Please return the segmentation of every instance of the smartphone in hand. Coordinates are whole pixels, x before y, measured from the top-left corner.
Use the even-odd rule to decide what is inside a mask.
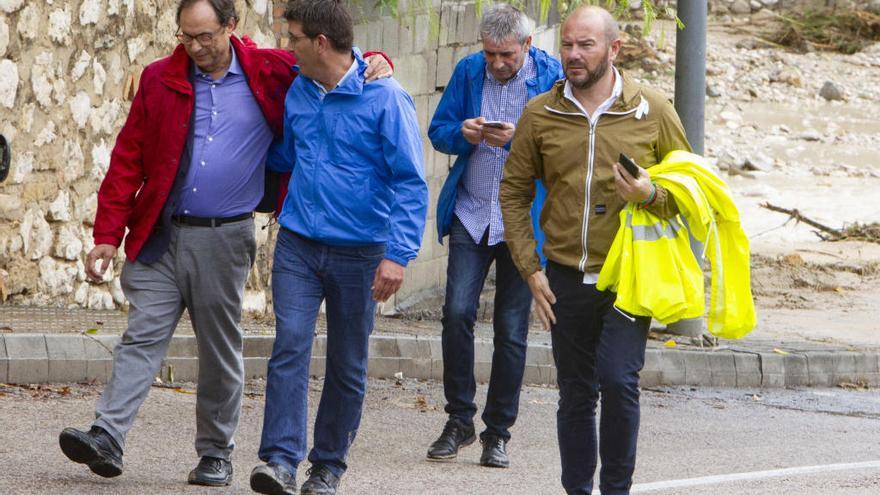
[[[620,152],[619,158],[619,162],[633,178],[639,178],[639,168],[634,161],[624,154]]]
[[[500,121],[486,121],[481,124],[485,127],[497,128],[502,129],[507,127],[507,123]]]

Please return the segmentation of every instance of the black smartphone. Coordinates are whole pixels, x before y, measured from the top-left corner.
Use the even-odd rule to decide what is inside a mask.
[[[620,153],[619,158],[619,162],[627,171],[633,178],[639,178],[639,169],[635,162],[623,153]]]

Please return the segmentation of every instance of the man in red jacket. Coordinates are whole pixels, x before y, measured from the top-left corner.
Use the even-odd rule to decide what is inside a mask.
[[[231,483],[233,437],[239,418],[244,375],[240,321],[244,288],[256,251],[253,212],[263,197],[266,155],[272,140],[282,137],[284,98],[294,77],[295,58],[287,51],[257,48],[248,38],[240,39],[233,34],[238,18],[234,0],[180,0],[177,11],[179,45],[171,56],[146,66],[127,120],[118,137],[107,174],[99,190],[94,233],[95,246],[86,258],[86,272],[92,281],[101,281],[128,228],[125,244],[127,259],[121,273],[121,286],[130,304],[128,327],[114,353],[113,374],[96,406],[96,420],[88,432],[66,427],[59,436],[61,448],[71,460],[87,465],[95,473],[108,478],[121,474],[124,441],[158,371],[183,310],[188,310],[196,336],[199,353],[196,448],[201,460],[188,476],[191,484],[222,486]],[[382,56],[374,57],[373,76],[391,74]]]

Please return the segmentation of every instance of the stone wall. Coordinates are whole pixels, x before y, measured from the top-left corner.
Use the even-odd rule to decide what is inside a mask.
[[[108,284],[92,285],[85,282],[83,259],[92,246],[91,229],[96,207],[96,191],[106,171],[117,132],[123,124],[141,70],[146,64],[171,52],[176,44],[175,0],[0,0],[0,132],[9,140],[13,155],[9,178],[0,185],[0,302],[109,309],[124,303],[117,276]],[[272,47],[276,42],[272,29],[272,9],[266,0],[255,0],[252,8],[241,10],[243,21],[240,31],[251,35],[259,43]],[[121,254],[110,271],[117,275],[122,261]]]
[[[11,303],[111,309],[125,303],[117,278],[124,259],[121,251],[107,275],[108,283],[96,285],[86,283],[83,260],[92,246],[91,229],[96,207],[96,191],[108,167],[115,136],[125,120],[141,69],[148,63],[171,52],[175,45],[175,0],[48,0],[42,1],[0,0],[0,131],[11,143],[13,162],[9,179],[0,186],[0,300]],[[450,164],[450,157],[433,152],[426,135],[427,125],[456,61],[478,48],[476,4],[435,0],[421,8],[409,9],[400,21],[376,11],[355,7],[359,19],[355,40],[360,47],[383,50],[394,58],[397,78],[415,99],[423,135],[426,174],[430,183],[431,205],[420,257],[407,269],[405,284],[395,300],[384,306],[387,313],[399,302],[444,285],[447,248],[437,242],[434,214],[436,198]],[[284,45],[283,3],[255,0],[250,7],[238,1],[242,20],[237,32],[250,35],[261,46]],[[270,259],[277,226],[258,229],[258,260],[248,282],[246,310],[264,312],[271,301],[269,287]],[[540,28],[536,37],[536,44],[552,50],[556,37],[555,30]],[[269,224],[268,217],[260,217],[257,225]]]
[[[175,0],[0,0],[0,132],[10,141],[13,152],[11,176],[0,187],[0,300],[8,303],[84,307],[100,309],[117,307],[125,303],[117,279],[123,260],[121,253],[108,274],[108,283],[93,286],[85,281],[83,259],[92,246],[91,229],[96,207],[96,191],[106,171],[116,134],[124,122],[141,70],[148,63],[171,52],[175,45]],[[427,0],[406,3],[402,0],[400,21],[371,9],[356,6],[356,44],[365,49],[381,49],[391,55],[396,65],[395,76],[414,98],[419,115],[431,201],[423,244],[418,258],[407,270],[403,289],[384,309],[385,313],[444,286],[447,248],[437,242],[435,215],[436,198],[453,158],[433,151],[425,132],[455,63],[467,54],[479,49],[477,5],[473,1]],[[281,17],[284,1],[252,0],[250,7],[238,0],[242,21],[237,32],[250,35],[260,46],[283,46],[286,26]],[[258,219],[258,258],[247,285],[246,310],[265,312],[271,303],[269,284],[271,252],[277,227],[260,228],[270,222],[266,216]],[[721,14],[822,4],[828,0],[710,0],[710,12]],[[558,17],[553,9],[548,22],[536,29],[535,44],[555,54]],[[528,0],[525,9],[537,19],[537,0]],[[878,0],[856,2],[864,6]]]

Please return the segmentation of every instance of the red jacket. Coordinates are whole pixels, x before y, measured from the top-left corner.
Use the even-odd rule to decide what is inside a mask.
[[[194,91],[189,79],[190,59],[183,46],[179,45],[171,56],[151,63],[144,70],[126,122],[118,136],[111,157],[109,169],[98,192],[98,205],[93,234],[95,244],[110,244],[119,247],[128,226],[125,249],[128,260],[135,260],[154,227],[171,190],[188,135],[191,116],[195,101]],[[297,62],[292,54],[281,49],[260,49],[246,37],[242,40],[232,36],[231,43],[254,96],[274,134],[282,137],[284,104],[286,93],[295,76],[290,67]]]
[[[180,44],[170,56],[151,63],[144,70],[127,119],[117,138],[111,157],[109,168],[98,192],[98,205],[93,234],[95,244],[109,244],[117,247],[122,243],[126,226],[129,230],[125,244],[125,252],[129,260],[134,261],[152,232],[171,191],[188,135],[191,115],[195,102],[194,90],[189,79],[190,58]],[[246,36],[241,39],[233,36],[230,40],[254,96],[275,136],[283,137],[284,100],[296,74],[291,69],[297,58],[283,49],[260,49]],[[281,180],[279,206],[287,190],[287,180]]]

